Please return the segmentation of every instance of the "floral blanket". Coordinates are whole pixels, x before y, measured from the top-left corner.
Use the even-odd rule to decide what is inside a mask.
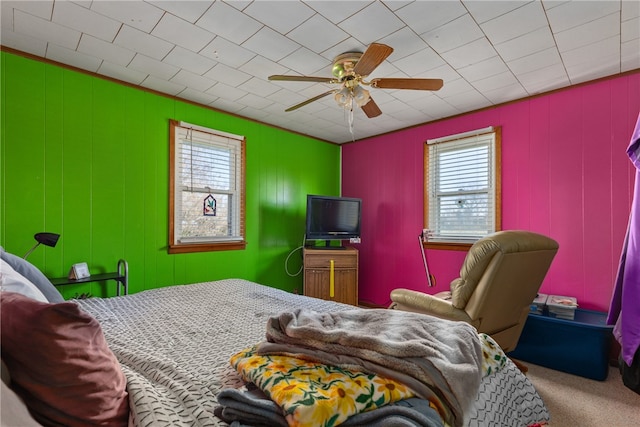
[[[284,355],[259,355],[256,344],[239,352],[230,358],[231,364],[245,382],[254,385],[263,392],[265,396],[279,406],[267,414],[274,424],[304,427],[326,426],[331,427],[342,424],[352,416],[411,398],[415,397],[416,393],[402,382],[372,373],[365,372]],[[479,334],[483,357],[482,366],[482,376],[489,375],[501,369],[506,362],[506,356],[495,342],[487,334]],[[431,408],[436,411],[440,422],[449,415],[449,411],[436,393],[431,393],[426,401]],[[248,405],[256,405],[256,400],[248,400]],[[263,405],[264,401],[259,401],[258,405]]]

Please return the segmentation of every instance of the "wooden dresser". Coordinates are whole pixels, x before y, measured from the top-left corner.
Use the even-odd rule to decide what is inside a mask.
[[[303,248],[304,282],[304,295],[358,306],[358,249],[348,247],[344,249],[323,249]]]

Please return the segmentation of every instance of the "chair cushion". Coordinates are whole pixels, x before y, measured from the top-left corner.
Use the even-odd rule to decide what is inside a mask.
[[[452,305],[456,308],[463,309],[474,291],[480,279],[485,272],[495,253],[500,250],[500,246],[494,241],[489,238],[484,238],[477,241],[470,249],[465,259],[460,271],[460,277],[453,280],[450,285]]]
[[[0,324],[2,340],[2,360],[7,364],[13,390],[23,398],[36,420],[45,425],[64,425],[70,427],[93,425],[127,426],[129,409],[125,377],[115,356],[107,344],[98,321],[80,309],[78,305],[72,302],[54,304],[39,302],[14,292],[1,292],[0,297]]]

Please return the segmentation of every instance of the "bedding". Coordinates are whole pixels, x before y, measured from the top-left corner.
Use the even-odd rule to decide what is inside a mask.
[[[354,310],[353,306],[297,295],[241,279],[229,279],[219,281],[154,289],[134,294],[108,298],[92,298],[72,301],[98,321],[110,349],[117,359],[125,377],[130,410],[128,423],[135,426],[224,426],[229,424],[215,414],[220,412],[222,402],[254,403],[255,396],[249,393],[252,384],[246,383],[232,364],[231,358],[246,349],[265,340],[267,323],[270,318],[302,308],[319,313],[335,313]],[[491,346],[486,343],[482,347],[485,357],[500,359],[500,364],[482,364],[483,375],[471,407],[465,410],[465,426],[527,426],[549,421],[549,413],[531,383],[499,349],[489,356]],[[418,420],[426,400],[407,397],[397,402],[402,408],[385,405],[377,410],[356,414],[364,425],[374,425],[388,415],[397,422],[411,420],[412,424],[395,425],[431,425]],[[266,410],[273,407],[273,402],[263,396],[255,399]]]
[[[93,298],[75,301],[99,321],[110,347],[120,362],[127,381],[133,424],[139,426],[223,426],[228,424],[213,414],[218,406],[217,395],[225,389],[246,389],[246,385],[230,361],[231,357],[246,348],[264,340],[267,322],[271,317],[303,307],[308,310],[328,313],[353,310],[353,306],[292,294],[273,288],[240,279],[228,279],[219,281],[162,288],[114,298]],[[504,366],[483,377],[471,408],[465,416],[466,425],[473,427],[492,425],[524,426],[547,422],[550,414],[530,382],[507,358]]]

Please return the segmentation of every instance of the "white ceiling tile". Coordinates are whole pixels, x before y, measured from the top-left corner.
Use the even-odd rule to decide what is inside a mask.
[[[388,61],[393,62],[426,48],[427,48],[425,41],[408,27],[404,27],[399,30],[379,40],[378,42],[385,44],[393,48],[392,54],[388,57]]]
[[[430,48],[426,48],[413,54],[398,60],[394,61],[394,65],[409,76],[413,76],[426,71],[431,70],[443,64],[442,58]]]
[[[300,2],[282,1],[283,0],[275,1],[254,1],[243,10],[244,13],[263,23],[274,30],[282,34],[287,33],[311,17],[315,12],[305,4]]]
[[[118,65],[127,66],[131,61],[135,55],[135,52],[113,44],[87,34],[83,34],[78,45],[77,51],[100,58]]]
[[[138,52],[155,59],[160,60],[166,56],[170,52],[174,45],[157,37],[153,36],[141,31],[125,25],[120,31],[114,41],[115,44]]]
[[[575,27],[565,31],[557,32],[555,38],[559,51],[562,52],[571,50],[594,43],[603,38],[608,38],[620,35],[619,14],[612,14]]]
[[[208,105],[213,103],[218,99],[214,96],[206,93],[202,91],[191,89],[193,88],[186,88],[176,96],[187,100],[205,105]]]
[[[303,75],[315,75],[320,70],[326,69],[329,64],[325,58],[317,54],[306,48],[300,48],[278,62],[280,64],[297,72]],[[326,77],[331,77],[328,73]]]
[[[636,0],[622,0],[621,11],[621,18],[623,22],[632,19],[640,17],[640,3]]]
[[[315,10],[333,23],[337,24],[343,21],[369,5],[372,1],[364,1],[360,0],[352,1],[340,1],[338,8],[335,0],[322,0],[324,1],[316,0],[304,1],[307,5]]]
[[[216,1],[195,24],[236,44],[241,44],[258,31],[263,25],[247,15],[223,2]]]
[[[469,82],[461,78],[455,80],[447,81],[445,85],[440,90],[436,92],[436,96],[441,98],[445,98],[457,95],[474,90],[473,86]]]
[[[246,106],[240,104],[235,101],[218,98],[213,102],[210,105],[215,108],[219,109],[222,111],[229,112],[235,114],[239,114]]]
[[[186,88],[184,85],[173,83],[163,78],[158,78],[150,74],[141,84],[141,86],[158,92],[168,94],[174,96],[181,92]]]
[[[269,105],[273,103],[269,99],[250,93],[249,93],[237,101],[238,102],[248,106],[252,108],[260,109]]]
[[[349,38],[349,35],[340,28],[336,26],[318,13],[298,26],[287,34],[289,38],[317,53],[322,52],[335,45]],[[318,37],[319,33],[324,36]]]
[[[213,3],[213,1],[195,0],[176,0],[172,1],[164,0],[147,0],[147,2],[151,4],[189,22],[194,23],[200,18]]]
[[[474,110],[487,107],[492,105],[490,101],[476,90],[471,91],[445,98],[444,100],[455,108],[460,111],[465,111],[469,109]]]
[[[219,63],[209,70],[204,76],[214,81],[218,82],[222,82],[231,86],[236,87],[241,84],[251,79],[252,75],[234,69],[225,65],[226,64]]]
[[[485,79],[489,77],[502,74],[508,71],[508,68],[500,58],[499,56],[495,56],[465,67],[459,68],[458,73],[468,81],[473,83],[479,80]]]
[[[260,55],[256,55],[249,61],[240,67],[238,69],[247,73],[248,74],[258,75],[262,76],[266,80],[269,75],[279,74],[283,74],[288,70],[283,66]]]
[[[2,0],[0,3],[0,10],[3,15],[9,15],[13,13],[12,10],[14,8],[46,20],[51,20],[53,8],[54,0],[43,1],[28,1],[20,0],[14,1]]]
[[[247,92],[243,90],[237,88],[233,86],[228,85],[222,82],[219,82],[205,92],[218,98],[222,98],[227,100],[234,101],[239,99],[247,94]]]
[[[15,9],[14,14],[14,24],[15,32],[19,34],[29,35],[32,37],[45,40],[69,49],[75,49],[79,42],[81,33],[77,31],[47,20],[42,19]]]
[[[111,42],[115,37],[122,24],[115,20],[94,12],[69,1],[57,1],[54,5],[52,21],[68,28],[89,34],[101,39]]]
[[[78,52],[74,50],[69,49],[50,43],[47,49],[46,57],[51,60],[69,65],[92,72],[97,72],[102,62],[100,59],[92,55]]]
[[[334,58],[339,55],[346,52],[364,52],[369,44],[366,45],[362,43],[354,38],[350,37],[349,39],[343,41],[321,53],[321,55],[328,59],[328,61],[333,61]]]
[[[238,84],[238,88],[245,90],[250,94],[261,96],[266,98],[273,93],[278,91],[279,87],[270,83],[263,79],[254,77],[239,85]]]
[[[637,38],[621,44],[621,72],[624,72],[633,70],[640,69],[640,39]]]
[[[403,27],[405,24],[382,4],[375,2],[340,23],[339,26],[361,42],[367,45],[373,42],[385,37]]]
[[[464,45],[465,44],[484,37],[483,33],[477,25],[475,25],[473,20],[469,14],[465,14],[426,33],[420,35],[436,52],[442,53]]]
[[[488,89],[483,89],[483,95],[489,99],[491,103],[495,105],[510,101],[516,99],[524,98],[528,96],[527,92],[519,82],[516,81],[508,85],[500,86],[494,89],[486,88]]]
[[[198,52],[214,39],[214,34],[173,15],[169,14],[165,14],[150,34],[176,44],[194,52]]]
[[[619,41],[619,37],[615,36],[579,48],[563,52],[559,52],[567,69],[572,68],[577,68],[600,61],[603,65],[607,64],[605,58],[619,55],[620,44]],[[587,68],[586,72],[590,72]]]
[[[555,41],[548,27],[543,27],[533,31],[499,44],[493,44],[496,50],[504,61],[508,62],[520,58],[551,48],[555,49]]]
[[[631,40],[640,38],[640,17],[636,17],[622,22],[621,27],[621,41],[626,42]]]
[[[483,23],[506,14],[527,4],[527,1],[519,0],[512,1],[498,0],[485,0],[481,1],[475,0],[463,0],[463,4],[474,17],[475,21],[479,24]]]
[[[177,84],[181,84],[187,87],[197,91],[204,92],[214,85],[216,83],[210,79],[186,70],[180,70],[177,74],[170,79],[170,81]]]
[[[93,1],[90,5],[91,10],[97,13],[121,22],[126,22],[128,25],[148,33],[155,27],[162,16],[164,11],[146,2],[126,1]]]
[[[138,85],[147,77],[147,74],[136,71],[119,65],[110,63],[103,60],[97,72],[106,76],[119,80],[133,84]]]
[[[493,45],[496,45],[515,38],[544,27],[548,26],[544,10],[539,2],[530,2],[512,11],[479,25]]]
[[[547,17],[554,33],[561,32],[586,23],[603,16],[619,12],[621,6],[619,1],[605,1],[568,1],[558,5],[550,9],[547,9],[547,2],[542,3],[547,11]]]
[[[570,82],[565,69],[561,64],[556,64],[543,69],[539,69],[534,72],[523,74],[518,76],[518,79],[530,95],[532,95],[559,88],[565,86]]]
[[[520,86],[521,91],[523,96],[526,95],[514,76],[511,72],[507,70],[499,74],[495,74],[485,78],[478,80],[473,81],[472,85],[475,89],[484,94],[486,92],[492,92],[498,89],[515,85]]]
[[[45,57],[48,43],[40,39],[28,36],[13,32],[6,34],[2,34],[0,38],[2,45],[30,54],[40,57]]]
[[[204,56],[234,68],[239,67],[246,63],[256,55],[256,53],[242,47],[234,44],[220,36],[218,36],[205,47],[199,53]]]
[[[447,52],[441,54],[442,58],[454,68],[462,68],[484,60],[494,56],[497,54],[495,50],[491,45],[486,38],[481,38],[465,45]]]
[[[555,48],[550,48],[539,52],[510,61],[507,64],[513,73],[517,75],[531,72],[539,69],[543,69],[553,65],[561,65],[561,60],[560,55]]]
[[[276,62],[298,49],[300,45],[277,32],[267,27],[264,27],[242,44],[243,47],[269,59]]]
[[[136,54],[132,61],[128,66],[133,69],[153,76],[157,78],[160,78],[168,80],[172,78],[180,69],[179,67],[154,59],[142,54]]]
[[[418,34],[424,34],[452,21],[468,12],[461,3],[454,1],[439,0],[437,1],[415,1],[396,11],[397,15]]]
[[[162,62],[181,68],[188,70],[196,74],[204,74],[218,63],[216,61],[203,57],[191,51],[176,45],[162,61]]]

